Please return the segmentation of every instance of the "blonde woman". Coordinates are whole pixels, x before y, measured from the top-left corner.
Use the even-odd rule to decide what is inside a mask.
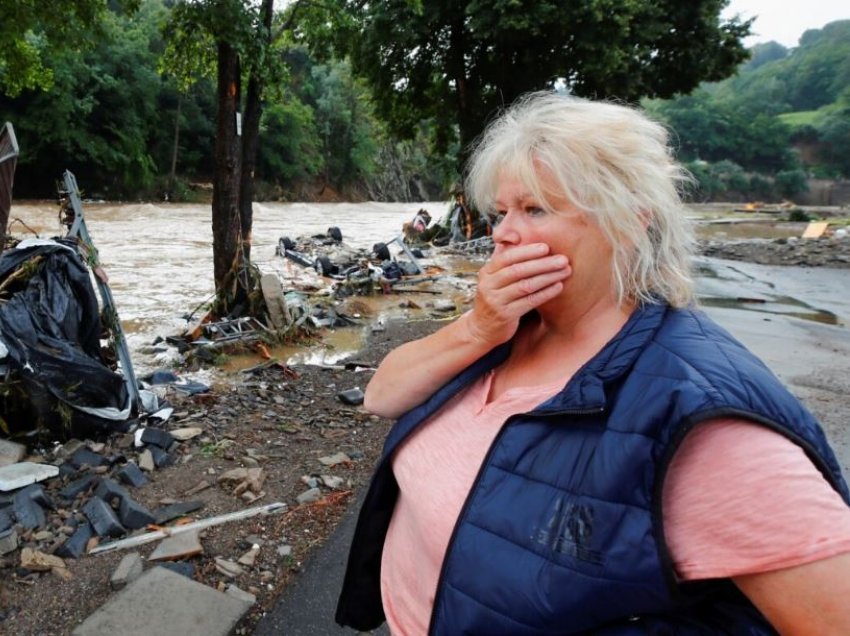
[[[847,487],[818,423],[756,357],[694,306],[689,264],[691,245],[678,192],[687,177],[671,158],[665,129],[631,107],[543,93],[525,96],[487,128],[472,157],[465,185],[475,206],[502,218],[493,230],[494,254],[480,271],[475,306],[457,321],[422,339],[399,347],[385,358],[366,389],[365,408],[380,415],[397,419],[360,513],[336,620],[362,630],[388,622],[392,634],[771,634],[850,634],[850,516]]]

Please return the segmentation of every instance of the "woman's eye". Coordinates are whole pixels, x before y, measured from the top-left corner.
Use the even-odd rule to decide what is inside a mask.
[[[531,216],[540,216],[545,214],[545,210],[543,208],[535,206],[527,206],[526,209],[526,213]]]

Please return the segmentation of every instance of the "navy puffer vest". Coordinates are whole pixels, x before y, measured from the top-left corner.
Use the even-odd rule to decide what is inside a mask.
[[[570,380],[560,393],[528,413],[507,419],[488,453],[456,525],[441,571],[429,633],[442,635],[663,634],[774,634],[762,616],[728,580],[677,585],[662,530],[661,487],[670,459],[685,435],[703,420],[731,416],[745,418],[775,429],[799,444],[847,502],[849,494],[837,462],[817,422],[758,359],[701,312],[649,305],[637,309],[617,336]],[[363,630],[373,629],[384,621],[380,592],[380,561],[384,539],[398,491],[389,460],[401,441],[454,394],[508,357],[508,344],[491,352],[399,420],[391,431],[360,514],[336,616],[338,622]]]

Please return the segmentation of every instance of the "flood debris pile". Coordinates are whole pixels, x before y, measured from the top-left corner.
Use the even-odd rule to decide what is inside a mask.
[[[280,237],[275,253],[305,268],[314,270],[318,275],[331,283],[330,294],[337,299],[355,295],[388,294],[394,292],[394,287],[400,283],[414,283],[435,279],[443,270],[432,265],[427,266],[419,261],[431,256],[418,248],[410,249],[401,235],[384,242],[375,243],[370,250],[352,248],[344,243],[339,228],[331,227],[326,234],[294,239],[286,236]],[[393,257],[391,250],[394,245],[401,251],[400,257]]]
[[[110,436],[103,441],[73,438],[37,455],[27,456],[26,446],[7,440],[0,440],[0,556],[7,555],[19,548],[28,549],[30,554],[45,554],[65,558],[79,558],[100,541],[118,538],[155,524],[163,524],[177,517],[174,506],[149,510],[134,497],[134,491],[148,483],[153,472],[173,463],[181,453],[180,444],[198,434],[186,429],[171,432],[145,425],[130,433]],[[203,507],[202,502],[178,507],[181,514]],[[28,567],[22,557],[21,566],[24,570],[42,571]]]
[[[836,231],[830,235],[813,238],[781,238],[770,240],[753,240],[731,241],[701,240],[698,245],[700,253],[706,256],[731,260],[742,260],[767,265],[790,265],[808,267],[850,268],[850,236],[845,232]]]
[[[55,436],[66,437],[73,431],[88,433],[119,428],[129,419],[132,405],[123,376],[117,373],[101,343],[104,329],[88,269],[76,249],[76,242],[69,239],[27,239],[0,255],[0,367],[4,373],[0,385],[0,428],[7,435],[46,431]]]

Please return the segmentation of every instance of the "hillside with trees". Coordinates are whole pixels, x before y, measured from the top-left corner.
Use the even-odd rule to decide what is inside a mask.
[[[736,75],[717,83],[705,83],[688,95],[669,100],[647,100],[643,105],[671,127],[677,135],[679,158],[686,163],[699,182],[695,197],[701,200],[728,200],[792,198],[804,191],[810,178],[833,179],[850,179],[850,20],[841,20],[804,32],[797,47],[789,49],[775,42],[755,46],[748,61],[740,65]]]
[[[694,199],[779,200],[804,192],[811,178],[846,179],[850,174],[850,21],[839,21],[805,32],[794,49],[770,41],[747,51],[741,46],[750,24],[719,20],[723,0],[689,3],[641,1],[596,12],[594,2],[541,2],[522,10],[505,2],[413,2],[365,3],[333,0],[323,4],[334,16],[310,14],[311,3],[293,3],[275,12],[268,52],[270,74],[266,78],[253,168],[255,200],[339,199],[414,200],[442,198],[457,174],[468,144],[497,109],[524,91],[557,86],[580,95],[638,101],[675,131],[679,155],[697,179]],[[193,78],[173,59],[174,29],[165,28],[179,6],[229,6],[230,0],[175,2],[163,0],[85,1],[62,22],[29,9],[5,16],[0,36],[0,120],[13,121],[22,150],[15,187],[16,197],[52,197],[62,169],[72,169],[89,196],[113,199],[188,199],[208,197],[214,174],[217,106],[215,66],[198,59]],[[242,69],[244,87],[249,85],[249,66]],[[34,37],[14,37],[29,27]]]

